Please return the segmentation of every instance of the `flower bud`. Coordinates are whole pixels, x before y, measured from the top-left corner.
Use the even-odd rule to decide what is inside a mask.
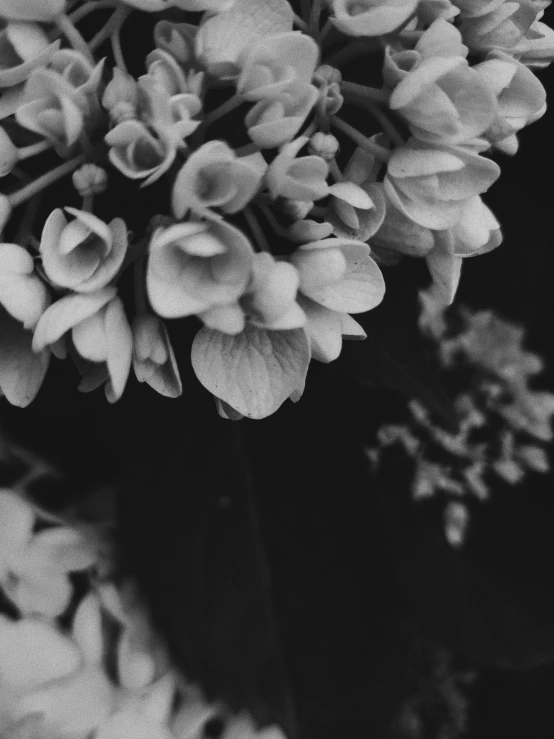
[[[116,66],[113,70],[113,77],[106,87],[102,99],[102,104],[105,109],[108,110],[113,121],[118,123],[122,121],[134,118],[136,114],[136,107],[138,99],[138,85],[135,79]]]
[[[17,149],[4,129],[0,127],[0,177],[3,177],[10,173],[18,160],[18,153]]]
[[[313,79],[314,83],[319,86],[327,85],[335,83],[339,85],[342,81],[342,75],[340,70],[327,64],[322,64],[315,71]]]
[[[311,154],[318,156],[328,162],[334,159],[339,149],[339,143],[336,137],[331,134],[325,134],[322,132],[316,132],[311,138],[309,142],[309,150]]]
[[[105,191],[107,184],[107,173],[105,169],[94,164],[88,163],[83,165],[73,173],[72,179],[74,187],[82,197],[87,197],[100,194]]]

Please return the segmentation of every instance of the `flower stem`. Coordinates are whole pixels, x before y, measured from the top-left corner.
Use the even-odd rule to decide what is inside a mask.
[[[93,38],[89,43],[90,51],[94,51],[106,41],[111,35],[119,30],[128,16],[133,11],[131,7],[124,5],[120,5],[116,9],[108,21],[104,26]]]
[[[319,35],[319,26],[320,18],[322,10],[322,0],[312,0],[312,6],[310,15],[309,26],[309,32],[314,38]]]
[[[311,14],[311,0],[301,0],[301,14],[305,21],[309,22]]]
[[[393,143],[400,146],[404,144],[404,138],[400,133],[380,106],[375,104],[371,99],[362,96],[345,91],[345,100],[349,103],[366,109],[381,126],[384,132]]]
[[[120,68],[123,72],[128,73],[128,71],[124,58],[121,45],[120,27],[111,34],[110,38],[112,50],[116,66]]]
[[[89,46],[70,18],[66,15],[61,14],[57,20],[58,29],[63,33],[74,49],[82,53],[93,66],[95,61]]]
[[[29,183],[22,188],[8,195],[9,202],[12,208],[19,206],[41,191],[55,182],[69,174],[83,163],[87,159],[87,154],[82,154],[62,164]]]
[[[330,172],[336,183],[337,182],[343,182],[344,178],[340,169],[336,161],[336,159],[332,159],[332,160],[328,162]]]
[[[332,116],[329,118],[331,125],[346,135],[355,143],[362,148],[370,152],[377,158],[384,162],[388,161],[390,157],[390,152],[384,148],[376,144],[367,137],[362,134],[356,129],[341,119],[336,116]]]
[[[357,99],[368,100],[377,104],[387,103],[390,97],[389,93],[384,90],[346,81],[341,82],[341,91],[346,99]]]
[[[309,32],[308,31],[308,26],[307,24],[298,14],[294,13],[293,16],[293,23],[301,30],[305,33]]]
[[[139,314],[143,314],[148,312],[146,293],[144,262],[144,258],[140,258],[135,261],[133,268],[134,297],[136,313]]]
[[[254,212],[250,206],[247,206],[243,212],[257,244],[260,250],[269,253],[271,252],[268,242]]]
[[[290,236],[286,228],[281,225],[277,220],[275,216],[270,209],[268,205],[261,204],[257,207],[259,207],[271,227],[276,234],[286,239],[290,240]]]
[[[240,95],[236,94],[207,114],[202,121],[201,125],[202,127],[207,126],[236,109],[244,102],[243,98]]]

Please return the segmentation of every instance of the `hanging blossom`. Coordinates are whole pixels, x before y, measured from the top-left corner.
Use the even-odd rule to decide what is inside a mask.
[[[554,58],[554,34],[542,21],[547,2],[496,0],[485,5],[471,0],[333,0],[303,3],[301,18],[287,0],[116,0],[100,26],[95,4],[6,0],[0,8],[0,174],[6,187],[0,194],[0,225],[5,234],[0,253],[4,274],[0,276],[0,390],[9,402],[25,406],[38,394],[52,355],[76,364],[82,392],[103,387],[109,401],[118,400],[133,377],[169,398],[183,393],[174,341],[181,341],[180,320],[201,322],[189,352],[195,374],[225,417],[265,418],[288,399],[300,399],[311,360],[328,363],[339,359],[344,339],[364,340],[365,314],[379,306],[385,294],[388,275],[403,258],[424,259],[430,279],[445,305],[454,301],[465,259],[495,250],[502,241],[501,225],[486,203],[487,193],[501,175],[496,153],[517,154],[520,132],[546,113],[546,93],[535,73]],[[145,12],[154,32],[148,39],[134,38],[127,21]],[[358,81],[346,78],[357,56]]]
[[[35,507],[23,494],[6,489],[0,490],[0,518],[2,541],[0,548],[0,588],[15,610],[11,616],[0,614],[0,733],[7,736],[79,736],[99,739],[146,736],[157,739],[184,739],[202,734],[213,719],[221,723],[223,738],[284,739],[284,733],[276,726],[258,729],[248,712],[233,714],[221,705],[210,705],[200,689],[177,672],[162,638],[156,633],[134,582],[121,580],[112,557],[113,546],[105,530],[113,530],[115,521],[107,520],[100,524],[76,525]],[[77,589],[67,576],[71,572],[80,572],[80,583]]]

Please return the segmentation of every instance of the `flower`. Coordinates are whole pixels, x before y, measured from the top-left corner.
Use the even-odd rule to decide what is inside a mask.
[[[497,112],[490,126],[484,134],[491,142],[498,143],[512,136],[521,129],[542,115],[546,109],[546,92],[543,86],[536,76],[525,66],[508,55],[497,51],[489,54],[486,60],[474,67],[476,72],[488,86],[495,97],[497,102]]]
[[[457,0],[457,4],[461,11],[462,22],[460,28],[465,42],[472,50],[484,53],[494,49],[504,49],[508,50],[514,47],[521,41],[537,18],[538,12],[533,3],[528,0],[499,0],[482,5],[471,0]]]
[[[123,219],[115,218],[108,225],[93,214],[68,207],[64,210],[76,218],[69,223],[61,209],[55,209],[46,220],[41,236],[40,249],[44,271],[55,286],[70,288],[76,292],[91,293],[104,287],[115,277],[123,262],[127,249],[127,228]]]
[[[150,314],[143,313],[136,316],[132,324],[133,338],[133,365],[136,377],[141,382],[145,382],[162,395],[169,397],[177,397],[182,394],[182,386],[174,352],[166,328],[160,319]]]
[[[417,0],[331,0],[331,6],[333,13],[332,20],[336,28],[346,34],[353,36],[378,36],[390,33],[406,22],[415,11],[417,6]]]
[[[468,199],[486,191],[500,174],[500,166],[468,148],[458,147],[441,147],[418,141],[412,138],[405,145],[394,150],[388,163],[384,184],[385,192],[394,206],[406,216],[421,226],[433,229],[447,229],[454,225],[460,218]]]
[[[299,303],[307,318],[305,328],[310,344],[312,358],[324,363],[328,363],[338,358],[341,352],[343,339],[362,340],[366,338],[364,330],[348,313],[331,310],[304,296],[300,296]]]
[[[50,298],[46,287],[34,270],[34,261],[26,250],[16,244],[0,243],[0,303],[14,319],[22,323],[25,329],[33,329],[40,317],[49,304]]]
[[[254,326],[274,330],[285,330],[303,327],[306,321],[306,316],[296,301],[297,294],[300,278],[298,271],[292,264],[276,260],[268,253],[259,253],[254,256],[252,268],[252,277],[244,295],[240,300],[240,304],[246,315],[246,320]]]
[[[422,61],[400,81],[393,91],[389,102],[390,108],[401,114],[407,121],[414,136],[421,140],[443,144],[458,144],[481,135],[489,128],[496,114],[495,96],[476,70],[468,65],[467,60],[460,56],[438,57],[433,56]]]
[[[0,8],[0,16],[12,21],[23,21],[52,22],[64,12],[65,4],[65,0],[2,0]]]
[[[172,205],[175,217],[182,219],[190,209],[198,216],[212,218],[217,217],[212,208],[217,207],[227,213],[235,213],[244,208],[260,188],[263,172],[250,157],[237,157],[235,153],[225,142],[215,140],[206,143],[190,155],[178,173],[173,186]],[[266,163],[262,161],[263,168]]]
[[[249,135],[253,142],[261,148],[273,148],[281,146],[291,140],[301,127],[309,113],[317,102],[319,95],[317,88],[311,84],[296,83],[289,86],[286,90],[272,98],[258,101],[245,116],[245,123]]]
[[[329,187],[326,181],[329,170],[327,162],[322,158],[316,155],[297,157],[298,152],[309,142],[308,137],[303,136],[284,146],[268,167],[266,175],[266,179],[272,198],[280,196],[294,200],[315,201],[328,195]]]
[[[240,230],[223,221],[181,223],[155,231],[150,242],[147,272],[147,290],[150,303],[158,315],[168,318],[180,317],[202,313],[217,306],[224,306],[235,303],[243,293],[249,280],[254,253],[250,242]]]
[[[16,494],[3,489],[0,493],[0,525],[1,533],[0,556],[0,582],[5,593],[24,615],[38,614],[54,617],[64,612],[69,603],[72,588],[68,576],[69,572],[87,569],[94,563],[96,556],[94,550],[76,530],[61,526],[50,527],[33,534],[36,517],[32,505]]]
[[[214,14],[201,24],[196,37],[196,56],[210,74],[219,77],[235,76],[240,72],[242,54],[257,42],[278,34],[292,31],[293,23],[293,12],[288,0],[234,0],[233,4],[228,6],[221,12]],[[213,6],[217,0],[213,0]]]
[[[310,84],[315,70],[320,50],[312,38],[297,31],[284,32],[261,39],[251,47],[245,49],[240,60],[241,69],[237,82],[237,92],[246,100],[254,102],[262,99],[273,98],[295,84]]]
[[[381,271],[371,256],[369,246],[352,239],[327,238],[322,240],[308,243],[300,247],[291,255],[290,260],[300,273],[300,282],[299,289],[302,294],[326,308],[343,313],[361,313],[372,309],[378,305],[384,297],[385,285]]]
[[[8,22],[0,32],[0,57],[1,61],[0,78],[0,88],[10,87],[23,83],[35,67],[45,66],[50,60],[53,54],[61,46],[59,41],[50,42],[44,30],[37,23],[15,22]]]
[[[69,331],[76,349],[80,356],[94,364],[81,385],[82,390],[93,390],[105,381],[105,393],[109,402],[115,402],[120,398],[125,387],[132,361],[133,337],[127,321],[121,299],[116,296],[116,288],[107,287],[94,293],[69,295],[57,301],[46,310],[37,324],[33,339],[33,350],[38,351],[56,342]]]

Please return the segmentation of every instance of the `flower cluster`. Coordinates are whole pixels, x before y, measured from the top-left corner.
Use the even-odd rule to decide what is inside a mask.
[[[416,399],[409,403],[410,418],[408,424],[387,424],[378,430],[378,445],[369,452],[374,465],[381,464],[385,448],[400,446],[415,463],[412,493],[417,500],[441,493],[446,496],[445,519],[447,538],[454,547],[462,544],[469,517],[464,498],[472,496],[479,500],[488,500],[493,485],[499,482],[512,485],[520,483],[529,472],[544,474],[551,469],[546,443],[553,440],[554,394],[548,391],[534,389],[529,385],[543,369],[543,359],[523,347],[525,336],[523,328],[500,318],[491,311],[472,311],[464,306],[459,312],[463,327],[456,332],[445,315],[445,307],[434,290],[422,294],[421,328],[437,345],[438,358],[446,374],[469,371],[472,388],[464,387],[454,400],[460,427],[455,431],[447,430]]]
[[[84,739],[138,739],[192,739],[205,736],[204,728],[215,719],[221,722],[224,739],[285,739],[281,729],[274,727],[258,730],[248,713],[232,715],[222,706],[208,704],[199,688],[186,682],[172,665],[165,646],[155,632],[132,583],[117,585],[110,553],[112,548],[101,525],[72,524],[37,508],[24,494],[10,489],[0,489],[0,587],[5,602],[10,602],[10,613],[0,613],[0,734],[12,737],[80,737]],[[87,581],[77,589],[67,576],[78,571]]]
[[[177,397],[183,389],[172,343],[178,334],[168,322],[188,318],[202,323],[191,347],[191,364],[200,383],[214,395],[221,416],[263,418],[302,394],[310,361],[331,362],[340,355],[343,339],[363,339],[366,333],[354,317],[378,306],[385,294],[384,272],[405,256],[424,258],[445,303],[454,300],[463,258],[489,252],[501,243],[500,225],[481,197],[501,174],[493,152],[516,153],[518,132],[545,112],[545,91],[533,72],[554,59],[554,33],[540,20],[547,3],[536,0],[497,0],[486,4],[463,0],[305,0],[197,0],[0,0],[0,174],[5,178],[0,213],[0,391],[13,405],[26,406],[39,391],[52,356],[72,359],[83,378],[78,388],[86,392],[102,386],[110,403],[120,399],[131,373],[166,397]],[[378,88],[344,79],[353,59],[363,56],[369,80],[380,79]],[[138,60],[132,24],[150,28],[151,45]],[[116,208],[120,198],[141,206]]]

